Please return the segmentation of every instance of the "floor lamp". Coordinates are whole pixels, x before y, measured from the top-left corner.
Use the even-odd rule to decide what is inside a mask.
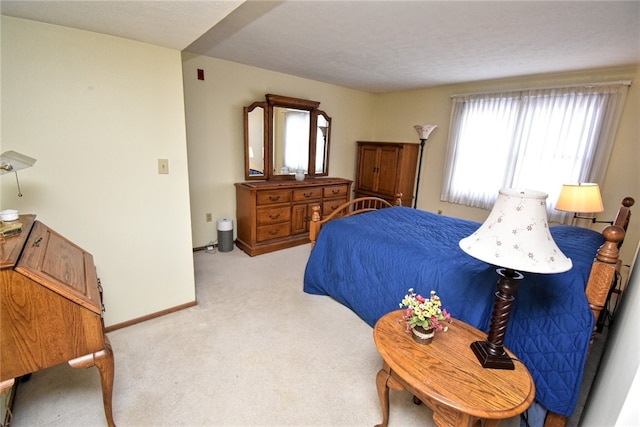
[[[459,245],[462,250],[473,257],[498,267],[497,272],[500,277],[494,303],[490,329],[486,340],[473,342],[471,348],[481,364],[483,368],[504,369],[514,369],[513,362],[503,346],[518,280],[523,278],[522,272],[549,274],[562,273],[572,268],[572,261],[563,254],[557,246],[549,231],[546,207],[547,193],[531,190],[508,189],[500,191],[493,208],[485,222],[471,235],[460,240]]]
[[[425,144],[427,140],[430,135],[437,127],[437,125],[431,124],[427,124],[423,125],[415,125],[414,127],[418,133],[421,142],[420,143],[421,147],[419,157],[419,164],[417,177],[415,194],[414,203],[414,210],[417,206],[419,185],[420,181],[422,162],[423,153]]]

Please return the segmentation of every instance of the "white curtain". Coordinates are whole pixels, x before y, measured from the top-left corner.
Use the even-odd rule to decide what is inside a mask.
[[[551,221],[567,222],[571,215],[553,209],[563,183],[582,182],[602,182],[605,173],[628,88],[628,82],[564,88],[540,89],[498,93],[454,96],[441,200],[490,210],[500,188],[530,188],[548,193],[547,205]]]
[[[290,171],[301,170],[307,171],[308,163],[309,139],[309,131],[310,125],[308,112],[287,111],[285,117],[285,128],[284,137],[285,141],[284,164]]]

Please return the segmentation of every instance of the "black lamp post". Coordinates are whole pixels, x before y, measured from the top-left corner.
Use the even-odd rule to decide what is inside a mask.
[[[414,209],[417,207],[418,195],[421,172],[423,153],[425,144],[429,136],[437,127],[437,125],[429,124],[424,125],[415,125],[414,127],[418,133],[420,138],[420,145],[421,145],[419,157],[419,164],[417,177],[416,184],[415,196],[414,201]]]

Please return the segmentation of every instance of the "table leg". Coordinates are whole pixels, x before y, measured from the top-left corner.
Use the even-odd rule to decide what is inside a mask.
[[[389,420],[389,393],[388,380],[391,374],[383,368],[378,373],[376,377],[376,382],[377,390],[382,409],[383,416],[383,420],[381,424],[376,425],[376,427],[387,427]]]
[[[451,408],[445,407],[440,405],[436,405],[434,410],[433,419],[437,427],[448,427],[452,426],[463,427],[482,427],[482,421],[478,418],[455,410]],[[484,427],[496,427],[499,420],[485,420]]]

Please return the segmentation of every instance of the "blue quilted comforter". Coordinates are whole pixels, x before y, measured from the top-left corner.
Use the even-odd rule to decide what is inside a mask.
[[[465,254],[458,246],[459,240],[475,231],[481,224],[403,207],[394,207],[332,221],[325,225],[309,258],[304,277],[304,291],[311,294],[329,295],[352,310],[372,327],[385,314],[399,308],[399,303],[410,287],[424,295],[435,289],[452,316],[484,331],[488,331],[498,277],[494,267]],[[572,414],[576,406],[594,320],[584,292],[595,253],[604,240],[600,233],[579,227],[551,226],[551,233],[558,246],[573,262],[573,268],[565,273],[549,275],[525,273],[525,278],[519,282],[504,344],[529,368],[536,384],[536,399],[549,410],[567,416]]]

